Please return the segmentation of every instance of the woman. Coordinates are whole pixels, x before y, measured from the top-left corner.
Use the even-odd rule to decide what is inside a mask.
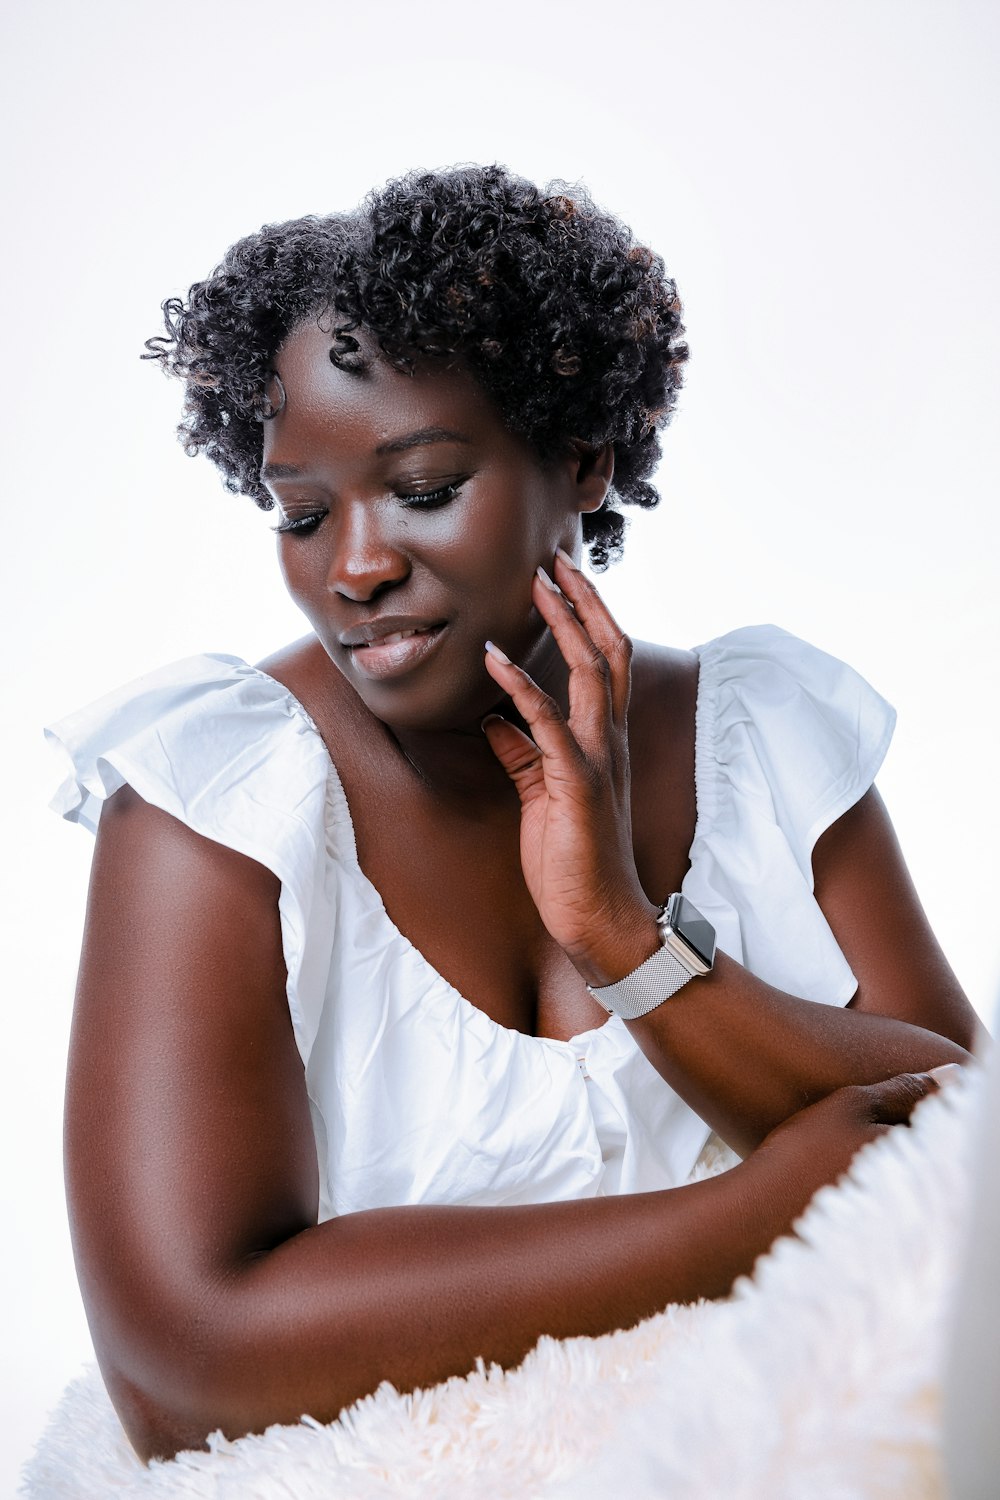
[[[355,216],[270,227],[238,244],[186,304],[166,303],[167,333],[150,351],[188,384],[184,440],[219,464],[228,485],[276,511],[280,569],[312,633],[257,666],[206,656],[164,668],[56,728],[77,762],[62,809],[99,830],[72,1040],[67,1117],[69,1199],[80,1278],[102,1371],[131,1441],[146,1458],[310,1414],[325,1420],[386,1378],[403,1389],[469,1370],[478,1357],[515,1364],[542,1334],[590,1334],[628,1325],[672,1300],[721,1295],[879,1127],[901,1121],[933,1082],[916,1074],[967,1057],[975,1020],[924,919],[872,780],[892,730],[892,711],[848,668],[769,626],[738,632],[692,652],[629,643],[577,565],[585,542],[600,565],[621,548],[620,501],[655,504],[649,481],[686,357],[676,291],[659,260],[582,196],[546,195],[496,167],[408,177],[373,195]],[[684,1185],[712,1127],[747,1159],[721,1178]]]

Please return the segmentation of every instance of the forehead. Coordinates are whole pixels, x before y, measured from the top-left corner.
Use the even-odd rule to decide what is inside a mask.
[[[312,319],[293,330],[272,360],[285,394],[276,417],[264,423],[264,458],[274,462],[279,451],[299,443],[335,443],[339,450],[383,450],[402,434],[432,428],[455,431],[475,441],[514,442],[493,402],[469,373],[457,367],[421,367],[411,374],[394,369],[379,352],[374,341],[360,329],[353,334],[360,344],[361,361],[349,370],[330,362],[333,334]]]

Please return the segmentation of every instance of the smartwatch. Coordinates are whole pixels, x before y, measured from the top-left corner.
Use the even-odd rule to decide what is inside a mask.
[[[656,917],[662,946],[648,959],[620,980],[607,986],[588,987],[589,991],[608,1012],[629,1020],[640,1017],[664,1002],[692,978],[709,973],[713,969],[716,947],[716,930],[688,899],[678,892],[671,895]]]

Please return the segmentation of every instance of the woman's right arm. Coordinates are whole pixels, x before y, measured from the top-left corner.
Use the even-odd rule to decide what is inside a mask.
[[[308,1413],[323,1422],[385,1380],[404,1390],[470,1371],[478,1357],[510,1367],[542,1336],[596,1334],[632,1325],[672,1301],[722,1295],[793,1220],[820,1184],[835,1179],[878,1123],[902,1119],[927,1086],[913,1080],[834,1094],[773,1135],[752,1158],[722,1177],[671,1191],[508,1208],[402,1207],[359,1212],[317,1225],[317,1166],[303,1072],[287,1011],[276,876],[258,864],[202,837],[124,787],[106,805],[97,840],[71,1047],[66,1124],[67,1189],[78,1272],[100,1366],[129,1437],[144,1458],[201,1446],[216,1427],[232,1438]]]

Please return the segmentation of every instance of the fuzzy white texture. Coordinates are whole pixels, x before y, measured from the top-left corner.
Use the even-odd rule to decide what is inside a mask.
[[[976,1074],[920,1104],[910,1129],[896,1128],[861,1152],[839,1186],[821,1189],[797,1225],[797,1237],[783,1237],[724,1301],[672,1307],[632,1329],[597,1338],[543,1339],[518,1369],[506,1373],[494,1366],[406,1396],[385,1385],[325,1427],[308,1420],[235,1441],[214,1437],[210,1450],[143,1467],[125,1440],[95,1368],[70,1385],[23,1477],[22,1494],[30,1500],[155,1500],[159,1497],[223,1500],[450,1500],[487,1494],[495,1500],[597,1500],[625,1494],[632,1500],[802,1500],[944,1500],[941,1466],[941,1376],[969,1208],[972,1146],[982,1090]],[[722,1154],[702,1163],[701,1176],[728,1164]]]

